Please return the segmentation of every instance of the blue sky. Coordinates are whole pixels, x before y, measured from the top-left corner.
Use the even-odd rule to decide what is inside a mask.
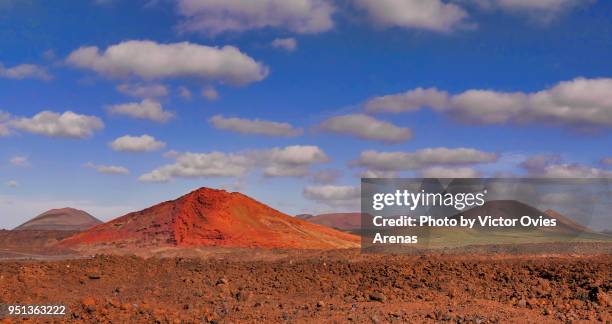
[[[519,0],[433,1],[428,6],[414,0],[293,0],[223,1],[203,0],[153,1],[22,1],[0,0],[0,227],[12,227],[49,208],[69,206],[82,208],[105,220],[181,195],[202,185],[241,191],[289,214],[355,209],[360,174],[395,176],[496,176],[607,177],[611,176],[612,76],[612,4],[605,1],[553,0],[524,2]],[[114,56],[108,49],[126,50],[128,55]],[[88,47],[97,47],[97,53],[79,51]],[[108,144],[123,137],[122,146]],[[219,50],[226,45],[233,46],[233,52]],[[186,56],[177,60],[180,45]]]

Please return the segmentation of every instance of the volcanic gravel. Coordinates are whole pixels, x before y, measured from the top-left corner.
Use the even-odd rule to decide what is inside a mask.
[[[200,258],[172,257],[168,258],[100,255],[89,259],[54,261],[5,261],[0,263],[0,303],[21,304],[66,304],[69,313],[62,317],[6,318],[0,322],[42,321],[61,322],[173,322],[238,323],[246,322],[279,323],[352,322],[377,323],[381,322],[526,323],[612,321],[612,255],[570,256],[464,255],[425,255],[419,256],[361,255],[355,249],[322,253],[297,251],[274,258],[251,260],[231,256]]]

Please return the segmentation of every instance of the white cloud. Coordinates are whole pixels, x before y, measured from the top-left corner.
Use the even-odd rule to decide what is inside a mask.
[[[540,176],[552,178],[612,178],[612,171],[609,171],[587,166],[578,164],[554,164],[545,167],[540,175]]]
[[[104,165],[97,165],[90,162],[85,164],[86,167],[92,168],[96,170],[98,172],[104,174],[129,175],[128,174],[130,173],[128,169],[127,168],[122,166]]]
[[[244,134],[251,134],[273,136],[297,136],[302,134],[304,130],[294,128],[291,124],[287,123],[276,122],[258,119],[228,118],[226,118],[221,115],[216,115],[209,119],[209,122],[216,128]]]
[[[280,28],[301,34],[318,33],[330,30],[334,25],[332,18],[334,8],[330,1],[324,0],[178,0],[178,11],[184,18],[179,28],[184,31],[194,31],[213,36],[224,32],[239,32],[256,29],[269,28]]]
[[[268,165],[264,170],[265,177],[300,177],[308,175],[310,166],[313,164],[324,163],[330,160],[328,157],[318,146],[293,145],[282,148],[276,148],[269,150],[260,151],[252,153],[257,159]]]
[[[455,4],[451,3],[446,3],[440,0],[430,0],[426,1],[420,0],[356,0],[355,5],[366,11],[370,19],[374,22],[384,27],[397,27],[430,30],[440,32],[448,32],[464,25],[465,21],[468,16],[467,12]]]
[[[219,98],[219,94],[215,88],[210,86],[206,86],[208,87],[203,88],[202,92],[202,96],[209,100],[210,101],[214,101],[218,99]]]
[[[412,137],[412,131],[408,128],[399,127],[387,122],[379,120],[363,114],[349,114],[330,118],[321,123],[320,128],[324,130],[342,134],[350,135],[362,139],[380,141],[390,143],[396,143],[406,141]]]
[[[137,83],[135,84],[121,84],[116,87],[118,91],[129,96],[143,98],[150,98],[163,97],[168,95],[168,91],[167,87],[161,84],[145,84]]]
[[[452,149],[442,147],[438,148],[429,148],[418,150],[414,152],[389,152],[365,151],[361,153],[359,159],[353,163],[358,166],[365,167],[372,170],[381,171],[396,171],[420,169],[435,166],[467,165],[481,163],[488,163],[496,161],[498,157],[495,153],[489,153],[470,148],[456,148]]]
[[[305,188],[303,192],[303,196],[308,199],[334,207],[350,207],[357,208],[359,204],[361,192],[360,188],[356,186],[346,186],[327,185],[323,186],[310,186]]]
[[[414,111],[418,110],[422,107],[430,107],[436,109],[444,108],[448,103],[448,93],[434,88],[419,88],[407,91],[403,93],[396,94],[377,97],[371,99],[364,104],[365,111],[374,112],[391,112],[396,113]]]
[[[164,110],[161,104],[157,101],[150,99],[145,99],[140,102],[136,102],[113,105],[108,107],[108,111],[112,114],[123,115],[138,119],[145,119],[161,123],[165,123],[174,117],[174,113]]]
[[[521,93],[503,93],[485,90],[469,90],[452,97],[450,104],[451,109],[447,112],[456,118],[471,122],[483,123],[487,124],[492,123],[503,123],[507,122],[514,116],[523,110],[527,103],[527,96]]]
[[[393,178],[397,177],[397,172],[391,171],[370,170],[366,170],[357,175],[360,178]]]
[[[520,163],[520,166],[526,170],[529,176],[555,178],[612,178],[612,171],[605,170],[580,164],[576,163],[564,163],[560,157],[556,155],[535,155]]]
[[[266,159],[276,163],[288,164],[291,165],[298,165],[327,162],[329,159],[327,155],[317,146],[305,145],[294,145],[281,148],[276,148],[268,150],[260,151],[262,159]]]
[[[9,180],[11,181],[6,182],[6,186],[10,188],[15,188],[19,187],[19,183],[18,182],[14,180]]]
[[[365,103],[365,109],[371,112],[391,112],[414,111],[422,107],[427,107],[466,122],[488,124],[538,122],[574,126],[597,126],[601,127],[612,126],[612,98],[607,94],[612,93],[612,79],[606,78],[587,79],[583,78],[576,78],[572,80],[561,82],[550,88],[533,93],[513,92],[502,92],[490,90],[471,89],[445,99],[444,93],[437,90],[425,93],[422,89],[418,89],[404,93],[374,98]],[[407,96],[415,90],[422,95],[413,97]]]
[[[175,158],[175,163],[163,166],[141,176],[139,180],[147,182],[165,182],[178,177],[192,178],[203,177],[240,177],[257,168],[262,167],[266,177],[299,177],[307,175],[311,165],[328,161],[327,155],[319,148],[315,146],[296,146],[263,150],[255,150],[237,153],[212,152],[208,153],[178,153],[168,157]]]
[[[111,148],[116,151],[129,152],[150,152],[159,150],[165,147],[166,143],[157,140],[153,137],[149,135],[134,136],[127,135],[120,137],[109,143]]]
[[[6,78],[20,80],[27,79],[50,80],[53,78],[47,71],[44,67],[32,64],[23,64],[17,65],[13,67],[7,68],[0,62],[0,78]]]
[[[272,41],[271,44],[272,47],[285,50],[285,51],[292,52],[296,50],[297,48],[297,42],[295,38],[289,37],[291,38],[277,38]]]
[[[146,182],[165,182],[177,177],[193,178],[196,177],[236,177],[244,175],[251,166],[252,163],[246,156],[237,154],[228,154],[220,152],[202,153],[188,153],[178,155],[174,164],[163,166],[148,173],[141,176],[139,180]]]
[[[95,131],[104,128],[104,123],[98,117],[85,115],[80,115],[71,111],[67,111],[61,114],[50,111],[43,111],[30,118],[16,118],[9,121],[10,126],[27,132],[52,137],[85,138],[92,136]]]
[[[109,47],[102,53],[99,48],[94,46],[80,48],[72,52],[65,61],[73,66],[94,71],[104,76],[116,78],[135,76],[148,80],[168,78],[189,77],[210,81],[216,81],[233,84],[246,84],[264,79],[268,74],[268,68],[242,52],[234,46],[212,47],[186,42],[166,44],[162,44],[151,41],[140,41],[135,40],[122,42]]]
[[[427,168],[420,172],[422,177],[427,178],[478,178],[481,174],[476,170],[469,167],[458,167],[454,168],[439,166]]]
[[[179,92],[179,96],[186,100],[191,100],[192,96],[191,91],[187,88],[183,86],[180,86],[178,90]]]
[[[31,165],[29,160],[27,156],[14,156],[8,161],[13,165],[19,167],[27,167]]]

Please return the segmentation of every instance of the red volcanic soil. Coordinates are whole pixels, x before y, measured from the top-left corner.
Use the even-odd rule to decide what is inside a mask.
[[[30,317],[30,322],[115,323],[484,323],[611,323],[612,293],[610,282],[612,274],[612,256],[608,254],[587,256],[508,256],[492,254],[478,256],[462,255],[424,255],[420,256],[366,255],[350,249],[339,251],[295,251],[278,259],[250,260],[241,256],[225,255],[221,258],[148,258],[103,256],[87,259],[38,262],[5,262],[0,264],[0,302],[27,304],[66,304],[66,315],[57,317]],[[21,317],[6,318],[7,323],[26,322]]]
[[[184,247],[205,246],[279,248],[324,249],[359,247],[359,237],[291,217],[239,193],[205,188],[201,188],[175,200],[162,203],[138,212],[128,214],[69,238],[60,243],[64,247],[92,246],[93,245],[131,248],[173,246]]]
[[[37,216],[17,227],[13,230],[39,230],[62,231],[80,231],[85,230],[102,223],[101,221],[84,211],[72,208],[62,208],[60,209],[52,209]]]
[[[78,232],[73,231],[59,230],[0,230],[0,260],[4,258],[10,258],[33,257],[47,255],[60,254],[67,251],[56,250],[54,247],[58,242]]]
[[[306,218],[309,222],[345,231],[350,231],[359,230],[361,227],[361,213],[336,213],[322,214]]]

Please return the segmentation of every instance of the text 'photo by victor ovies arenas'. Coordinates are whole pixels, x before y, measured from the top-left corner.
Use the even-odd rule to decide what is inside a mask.
[[[0,323],[612,323],[612,2],[601,0],[21,0],[0,0]]]

